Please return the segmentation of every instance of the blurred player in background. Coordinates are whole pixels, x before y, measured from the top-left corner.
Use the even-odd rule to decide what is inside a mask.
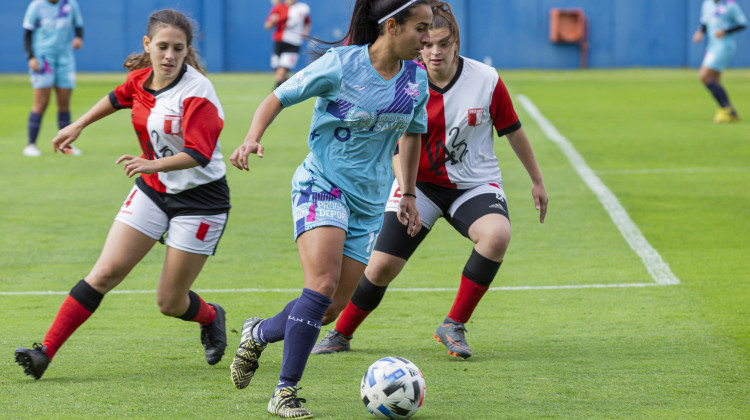
[[[36,157],[42,155],[36,144],[42,120],[50,99],[52,88],[55,88],[58,126],[60,130],[71,123],[70,102],[75,83],[76,70],[73,49],[80,49],[83,45],[83,19],[76,0],[33,0],[27,8],[23,23],[24,33],[24,44],[33,90],[33,104],[28,119],[28,143],[23,150],[23,156]],[[63,152],[77,155],[81,154],[79,150],[71,146]]]
[[[282,0],[271,0],[272,6],[264,23],[265,30],[273,30],[272,39],[273,43],[271,61],[271,66],[274,70],[274,74],[276,79],[276,88],[286,80],[286,74],[288,70],[278,67],[279,55],[278,51],[282,49],[282,38],[287,18],[288,5]]]
[[[231,366],[231,378],[237,388],[246,388],[256,371],[261,353],[269,343],[284,341],[280,379],[268,405],[268,412],[286,418],[311,418],[312,414],[301,404],[305,400],[297,396],[300,381],[311,350],[318,338],[322,319],[333,299],[348,301],[367,264],[374,240],[381,227],[384,209],[392,179],[391,161],[397,142],[401,149],[401,180],[405,197],[398,206],[398,221],[405,224],[406,236],[417,234],[421,226],[416,205],[415,185],[421,134],[426,131],[427,74],[413,60],[429,39],[428,29],[433,16],[426,0],[356,0],[348,32],[338,45],[346,41],[348,46],[331,48],[321,57],[297,73],[265,99],[256,111],[248,135],[230,157],[231,164],[242,170],[249,170],[248,157],[251,153],[262,157],[264,148],[259,143],[264,132],[282,109],[317,96],[308,139],[311,152],[297,169],[292,181],[292,202],[296,241],[304,274],[304,287],[301,296],[289,302],[282,311],[267,320],[257,317],[248,318],[243,325],[240,347]]]
[[[693,36],[693,41],[697,43],[701,42],[707,33],[707,44],[704,58],[699,73],[701,80],[714,97],[721,108],[715,113],[714,122],[719,123],[738,122],[739,118],[729,99],[727,92],[721,83],[721,73],[728,64],[736,48],[735,33],[746,28],[747,20],[736,0],[704,0],[701,11],[700,26]]]
[[[15,353],[16,361],[24,367],[25,373],[39,379],[61,346],[96,310],[105,294],[117,286],[159,240],[167,245],[166,255],[156,294],[158,308],[165,315],[199,323],[207,362],[212,365],[219,362],[226,348],[225,311],[218,305],[204,302],[191,288],[209,255],[213,255],[224,230],[230,206],[229,193],[218,137],[223,127],[223,111],[211,83],[204,75],[192,44],[193,32],[191,22],[177,10],[161,10],[151,14],[143,42],[145,52],[128,56],[124,66],[130,70],[124,83],[102,99],[74,123],[61,130],[51,142],[56,150],[62,150],[75,141],[86,126],[123,108],[131,108],[132,121],[143,152],[142,157],[123,155],[116,163],[122,163],[128,178],[140,173],[115,219],[98,260],[88,275],[71,289],[41,344],[36,343],[32,349],[18,348]]]
[[[465,338],[466,324],[500,268],[511,237],[511,228],[501,175],[493,144],[493,127],[499,136],[507,136],[509,143],[529,174],[532,182],[531,194],[542,224],[546,214],[548,197],[541,173],[528,138],[515,112],[508,92],[495,69],[459,55],[460,35],[457,22],[448,3],[430,0],[434,19],[430,30],[430,43],[425,46],[421,55],[428,72],[430,92],[428,105],[428,133],[422,136],[422,148],[417,183],[417,205],[424,227],[418,235],[412,237],[396,219],[396,209],[403,198],[403,182],[398,171],[400,155],[393,157],[396,175],[386,209],[383,227],[368,265],[350,302],[334,300],[323,322],[332,322],[342,310],[336,325],[312,350],[313,354],[335,353],[349,350],[352,337],[358,326],[380,303],[389,285],[401,271],[410,257],[440,217],[445,218],[459,233],[473,242],[474,247],[462,273],[458,293],[448,314],[435,331],[434,337],[446,346],[450,354],[466,359],[473,354]]]
[[[287,80],[289,72],[295,68],[299,59],[299,53],[305,37],[309,35],[311,27],[310,8],[307,4],[291,0],[284,0],[284,2],[273,6],[265,24],[266,29],[277,28],[273,34],[274,50],[271,59],[271,67],[273,68],[277,87]]]

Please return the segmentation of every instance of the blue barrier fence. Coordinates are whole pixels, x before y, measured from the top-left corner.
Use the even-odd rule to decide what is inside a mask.
[[[691,37],[698,25],[700,0],[451,0],[462,31],[462,54],[504,68],[572,69],[580,67],[580,50],[576,45],[554,44],[549,41],[550,8],[583,8],[589,21],[589,43],[588,66],[594,68],[635,67],[699,67],[703,54],[703,45],[692,43]],[[84,49],[75,52],[79,71],[118,71],[128,53],[142,50],[141,42],[149,13],[162,8],[177,7],[198,22],[200,31],[197,45],[209,71],[268,71],[271,48],[270,34],[262,25],[270,7],[268,0],[79,0],[85,23]],[[23,72],[27,70],[23,46],[22,18],[29,2],[20,0],[3,0],[4,25],[0,26],[0,38],[7,40],[0,45],[0,72]],[[347,30],[352,0],[305,0],[312,8],[313,36],[325,40],[336,40]],[[750,29],[738,34],[738,49],[731,63],[733,67],[750,67]],[[750,0],[737,0],[746,13],[750,15]]]

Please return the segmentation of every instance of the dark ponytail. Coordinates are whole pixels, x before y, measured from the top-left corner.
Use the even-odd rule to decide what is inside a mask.
[[[356,0],[353,9],[349,29],[342,39],[332,42],[327,42],[318,40],[314,40],[318,45],[325,46],[352,45],[365,45],[373,43],[381,35],[385,33],[385,21],[379,24],[378,21],[392,13],[412,0]],[[428,0],[417,0],[391,17],[400,25],[405,23],[414,13],[413,9],[419,5],[428,5]]]

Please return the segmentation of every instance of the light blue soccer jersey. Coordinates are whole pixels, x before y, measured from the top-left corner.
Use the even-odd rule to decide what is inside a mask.
[[[303,165],[315,174],[323,177],[340,190],[351,210],[365,216],[382,216],[392,180],[391,161],[399,138],[405,131],[424,134],[427,130],[426,104],[429,96],[426,71],[413,61],[402,61],[402,68],[396,76],[386,81],[372,67],[367,46],[334,47],[306,68],[300,71],[274,91],[285,108],[313,97],[318,96],[313,113],[308,140],[310,151]]]
[[[76,0],[59,0],[55,5],[46,0],[33,0],[28,7],[23,22],[23,28],[33,31],[32,43],[35,57],[45,54],[56,54],[71,51],[71,44],[73,36],[73,28],[83,27],[83,20]]]
[[[702,7],[700,24],[706,25],[708,42],[707,49],[717,48],[725,48],[733,51],[735,46],[735,38],[734,33],[727,34],[722,38],[717,38],[715,34],[720,30],[726,30],[739,25],[746,26],[747,20],[738,4],[733,0],[722,0],[717,3],[713,0],[704,0]]]

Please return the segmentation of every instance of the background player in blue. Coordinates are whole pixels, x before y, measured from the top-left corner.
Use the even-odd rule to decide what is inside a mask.
[[[240,345],[231,368],[231,376],[236,388],[246,388],[258,366],[258,358],[268,343],[285,340],[280,380],[268,406],[268,412],[282,417],[309,418],[313,415],[299,403],[305,400],[297,397],[298,384],[311,350],[319,334],[322,319],[334,296],[350,298],[367,264],[375,237],[380,229],[385,205],[393,177],[391,162],[399,136],[405,196],[398,210],[399,221],[408,226],[408,234],[416,235],[422,226],[416,206],[416,177],[420,146],[420,133],[426,132],[427,76],[425,70],[412,61],[429,39],[432,12],[426,0],[356,0],[349,30],[340,43],[347,42],[348,46],[332,48],[310,65],[297,73],[266,98],[256,111],[248,135],[230,157],[231,164],[242,170],[249,170],[248,157],[253,152],[262,158],[263,148],[259,142],[264,131],[283,108],[317,96],[308,139],[311,151],[295,173],[292,183],[292,200],[296,240],[304,274],[304,288],[300,297],[289,302],[281,312],[266,320],[254,316],[244,322]]]
[[[704,39],[704,35],[707,34],[707,44],[704,58],[700,70],[700,79],[715,98],[720,107],[713,120],[718,123],[733,122],[739,121],[737,113],[731,104],[725,89],[721,84],[721,73],[728,64],[736,48],[734,33],[743,29],[747,26],[747,20],[740,7],[735,0],[704,0],[702,5],[700,26],[693,36],[694,42],[699,43]]]
[[[81,49],[83,44],[83,20],[76,0],[33,0],[28,7],[22,25],[25,30],[24,41],[34,94],[33,104],[28,120],[28,143],[23,152],[24,156],[36,157],[41,155],[36,143],[43,115],[50,99],[52,87],[55,88],[58,113],[58,125],[60,130],[71,123],[70,100],[75,84],[75,62],[72,49]],[[74,154],[80,154],[79,150],[70,145],[68,152]]]

